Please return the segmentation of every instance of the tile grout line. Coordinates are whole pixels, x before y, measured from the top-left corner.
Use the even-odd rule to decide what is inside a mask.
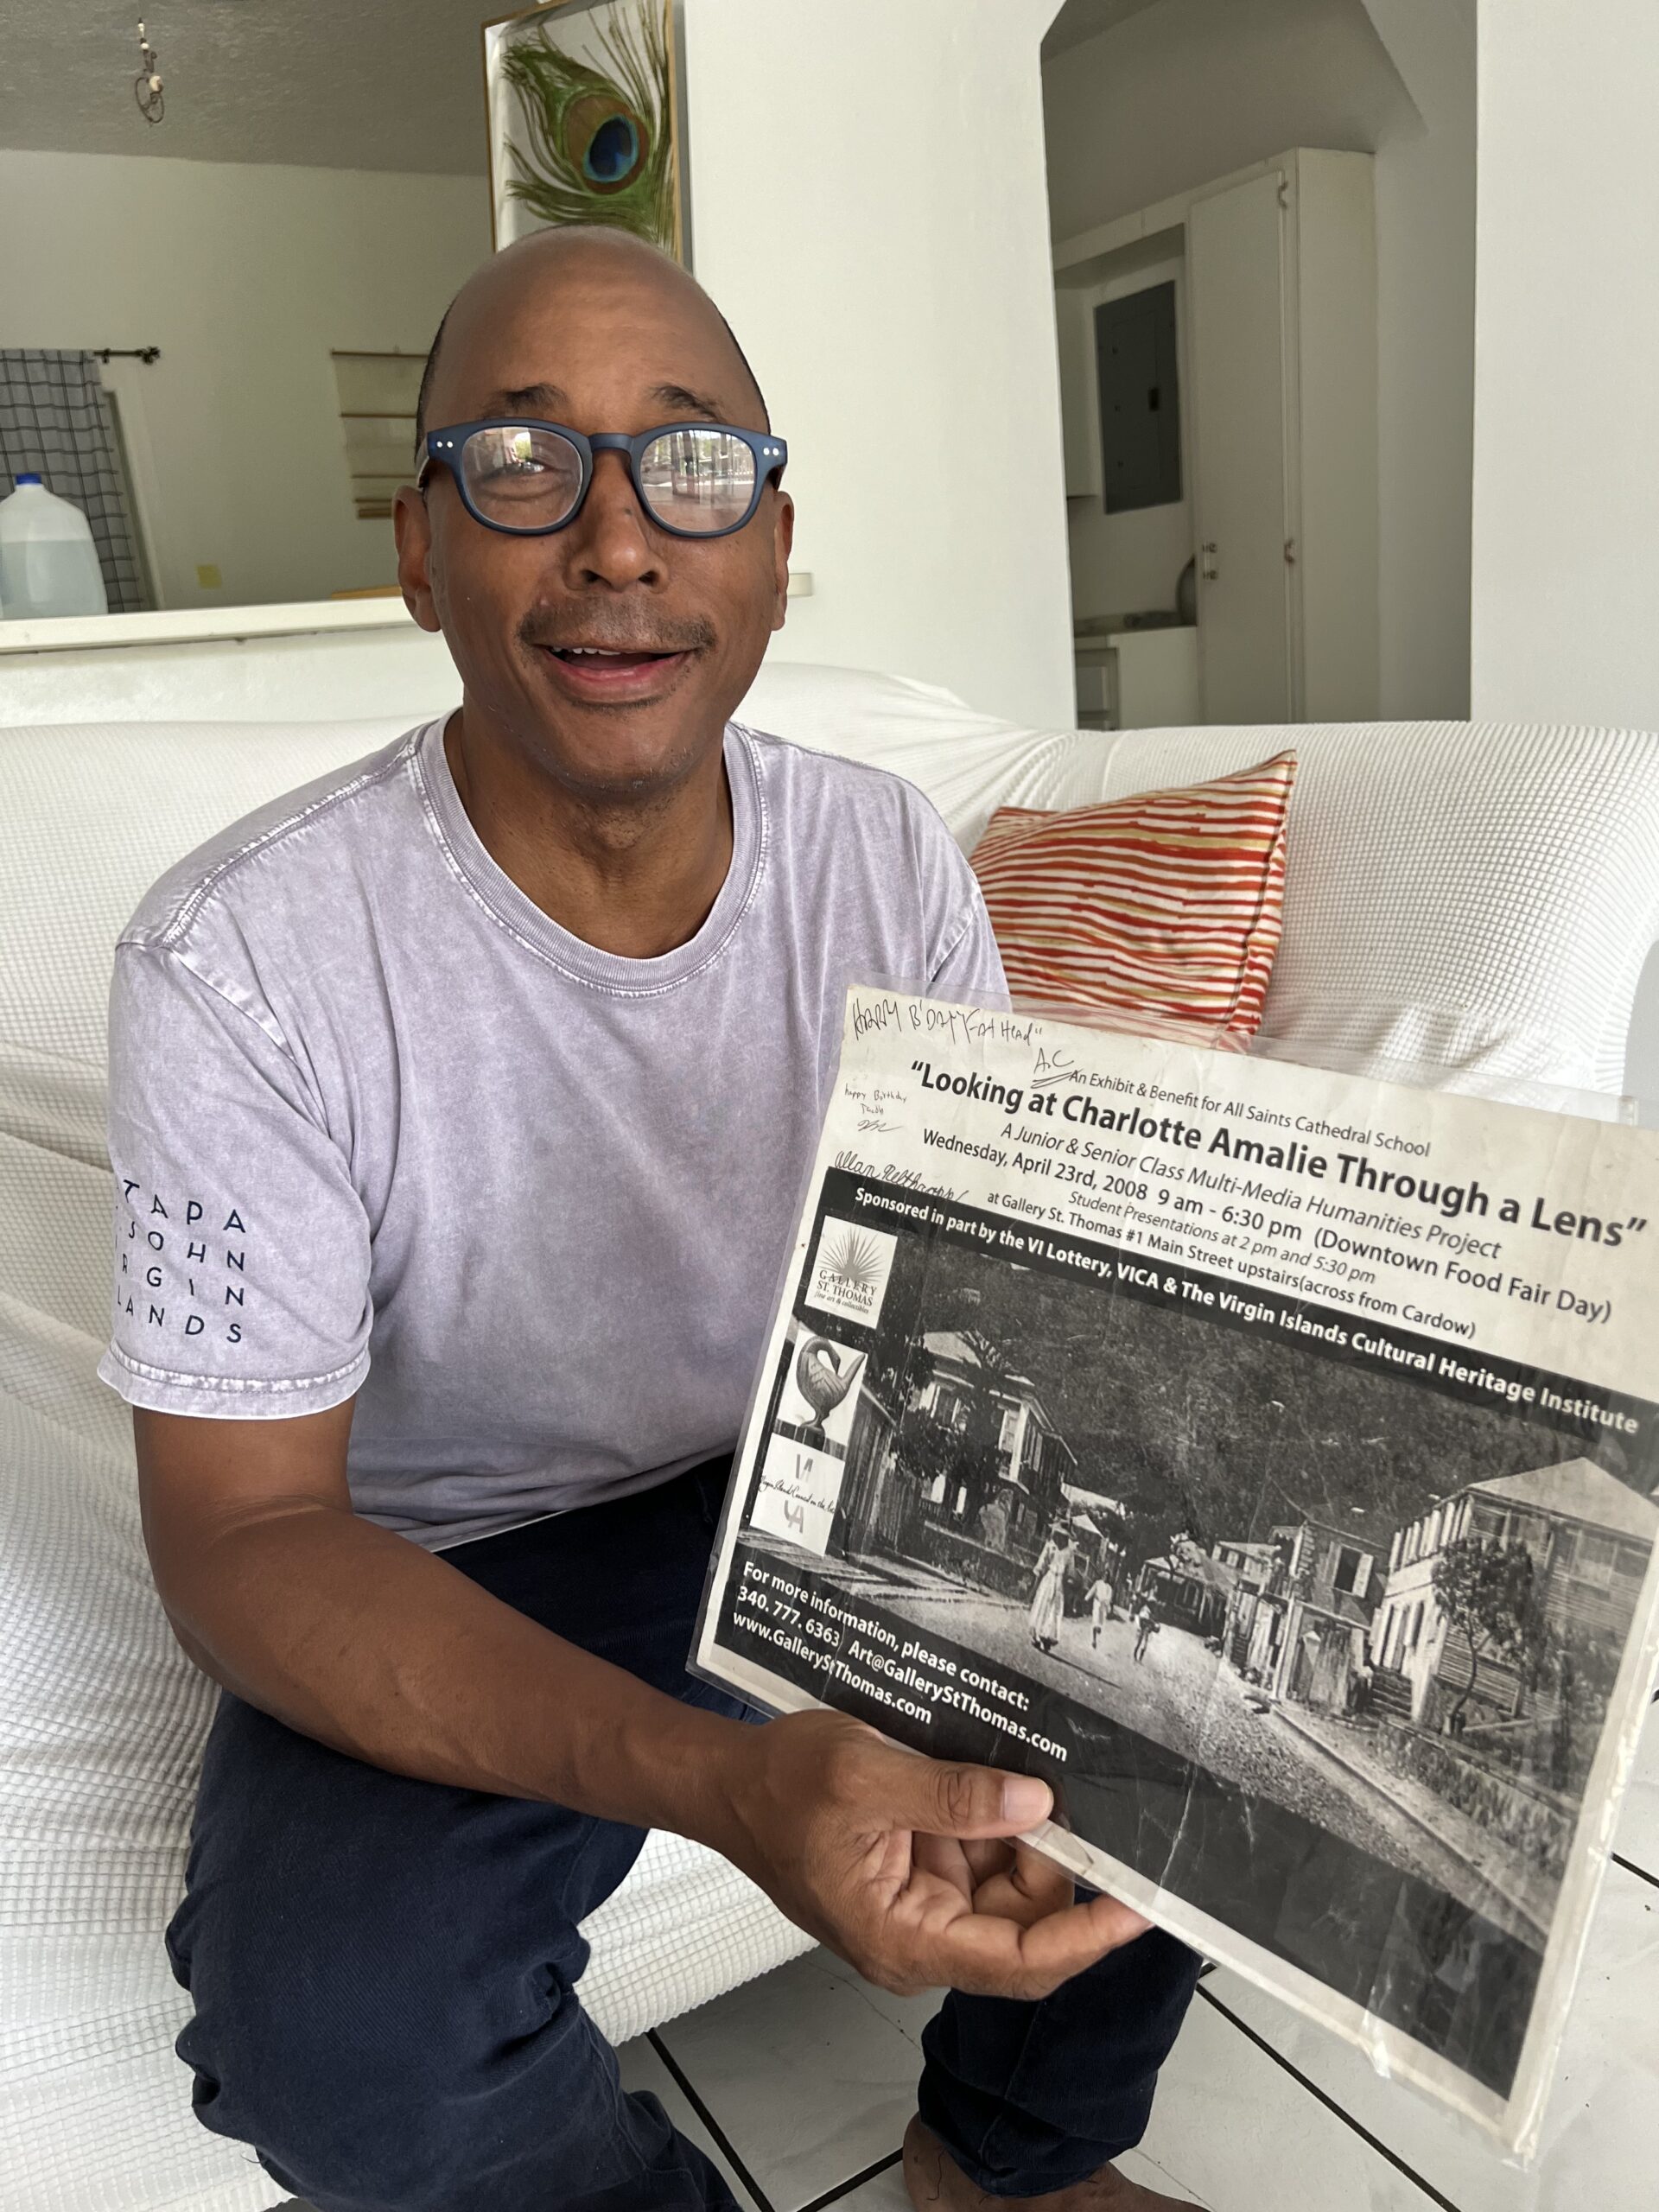
[[[646,2038],[714,2139],[743,2187],[748,2191],[760,2212],[778,2212],[759,2184],[656,2028],[646,2031]]]
[[[904,2154],[900,2149],[872,2164],[799,2209],[798,2212],[824,2212],[824,2209],[840,2202],[854,2189],[899,2164]]]
[[[1347,2113],[1335,2099],[1321,2088],[1201,1983],[1196,1993],[1325,2108],[1418,2189],[1438,2212],[1459,2212],[1459,2209],[1361,2123]]]
[[[1659,1888],[1659,1874],[1650,1872],[1618,1853],[1610,1853],[1611,1862],[1645,1882]]]

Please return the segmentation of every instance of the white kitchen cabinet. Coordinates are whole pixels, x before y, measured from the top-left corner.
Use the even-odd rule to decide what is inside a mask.
[[[1076,658],[1077,717],[1080,728],[1118,729],[1189,727],[1201,721],[1195,629],[1179,626],[1118,632],[1077,639]]]
[[[1076,289],[1059,289],[1056,292],[1057,327],[1061,401],[1065,497],[1102,497],[1102,474],[1097,412],[1096,359],[1090,295]]]
[[[1193,448],[1194,533],[1198,550],[1198,642],[1203,712],[1208,722],[1366,719],[1377,714],[1378,623],[1376,273],[1371,159],[1365,155],[1299,149],[1253,175],[1195,196],[1187,216],[1188,339]]]

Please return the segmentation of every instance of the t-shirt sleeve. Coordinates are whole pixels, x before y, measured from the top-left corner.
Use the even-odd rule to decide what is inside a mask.
[[[931,969],[928,986],[931,995],[963,1003],[1003,1008],[1009,1004],[1008,988],[1001,957],[976,878],[952,841],[947,862],[950,892],[950,918]]]
[[[109,1141],[115,1180],[114,1319],[111,1341],[97,1372],[129,1402],[157,1411],[226,1418],[276,1418],[321,1411],[353,1395],[369,1369],[371,1239],[367,1215],[315,1095],[279,1025],[251,993],[245,1004],[205,982],[178,952],[130,940],[118,948],[111,1005]]]

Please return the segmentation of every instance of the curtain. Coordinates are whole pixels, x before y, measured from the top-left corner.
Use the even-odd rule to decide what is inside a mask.
[[[37,472],[48,490],[78,506],[88,518],[96,544],[111,612],[135,611],[147,606],[124,487],[114,421],[96,358],[89,353],[40,349],[0,349],[0,497],[10,494],[19,473]]]

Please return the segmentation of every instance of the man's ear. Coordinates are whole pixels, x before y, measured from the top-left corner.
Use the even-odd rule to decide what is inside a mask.
[[[404,486],[394,495],[392,516],[397,561],[397,575],[406,606],[419,626],[428,632],[437,633],[441,628],[430,579],[431,537],[430,518],[424,497],[414,486]]]
[[[776,632],[785,625],[790,554],[792,546],[793,505],[791,498],[779,490],[775,493],[776,506],[773,535],[773,556],[775,595],[772,629]]]

